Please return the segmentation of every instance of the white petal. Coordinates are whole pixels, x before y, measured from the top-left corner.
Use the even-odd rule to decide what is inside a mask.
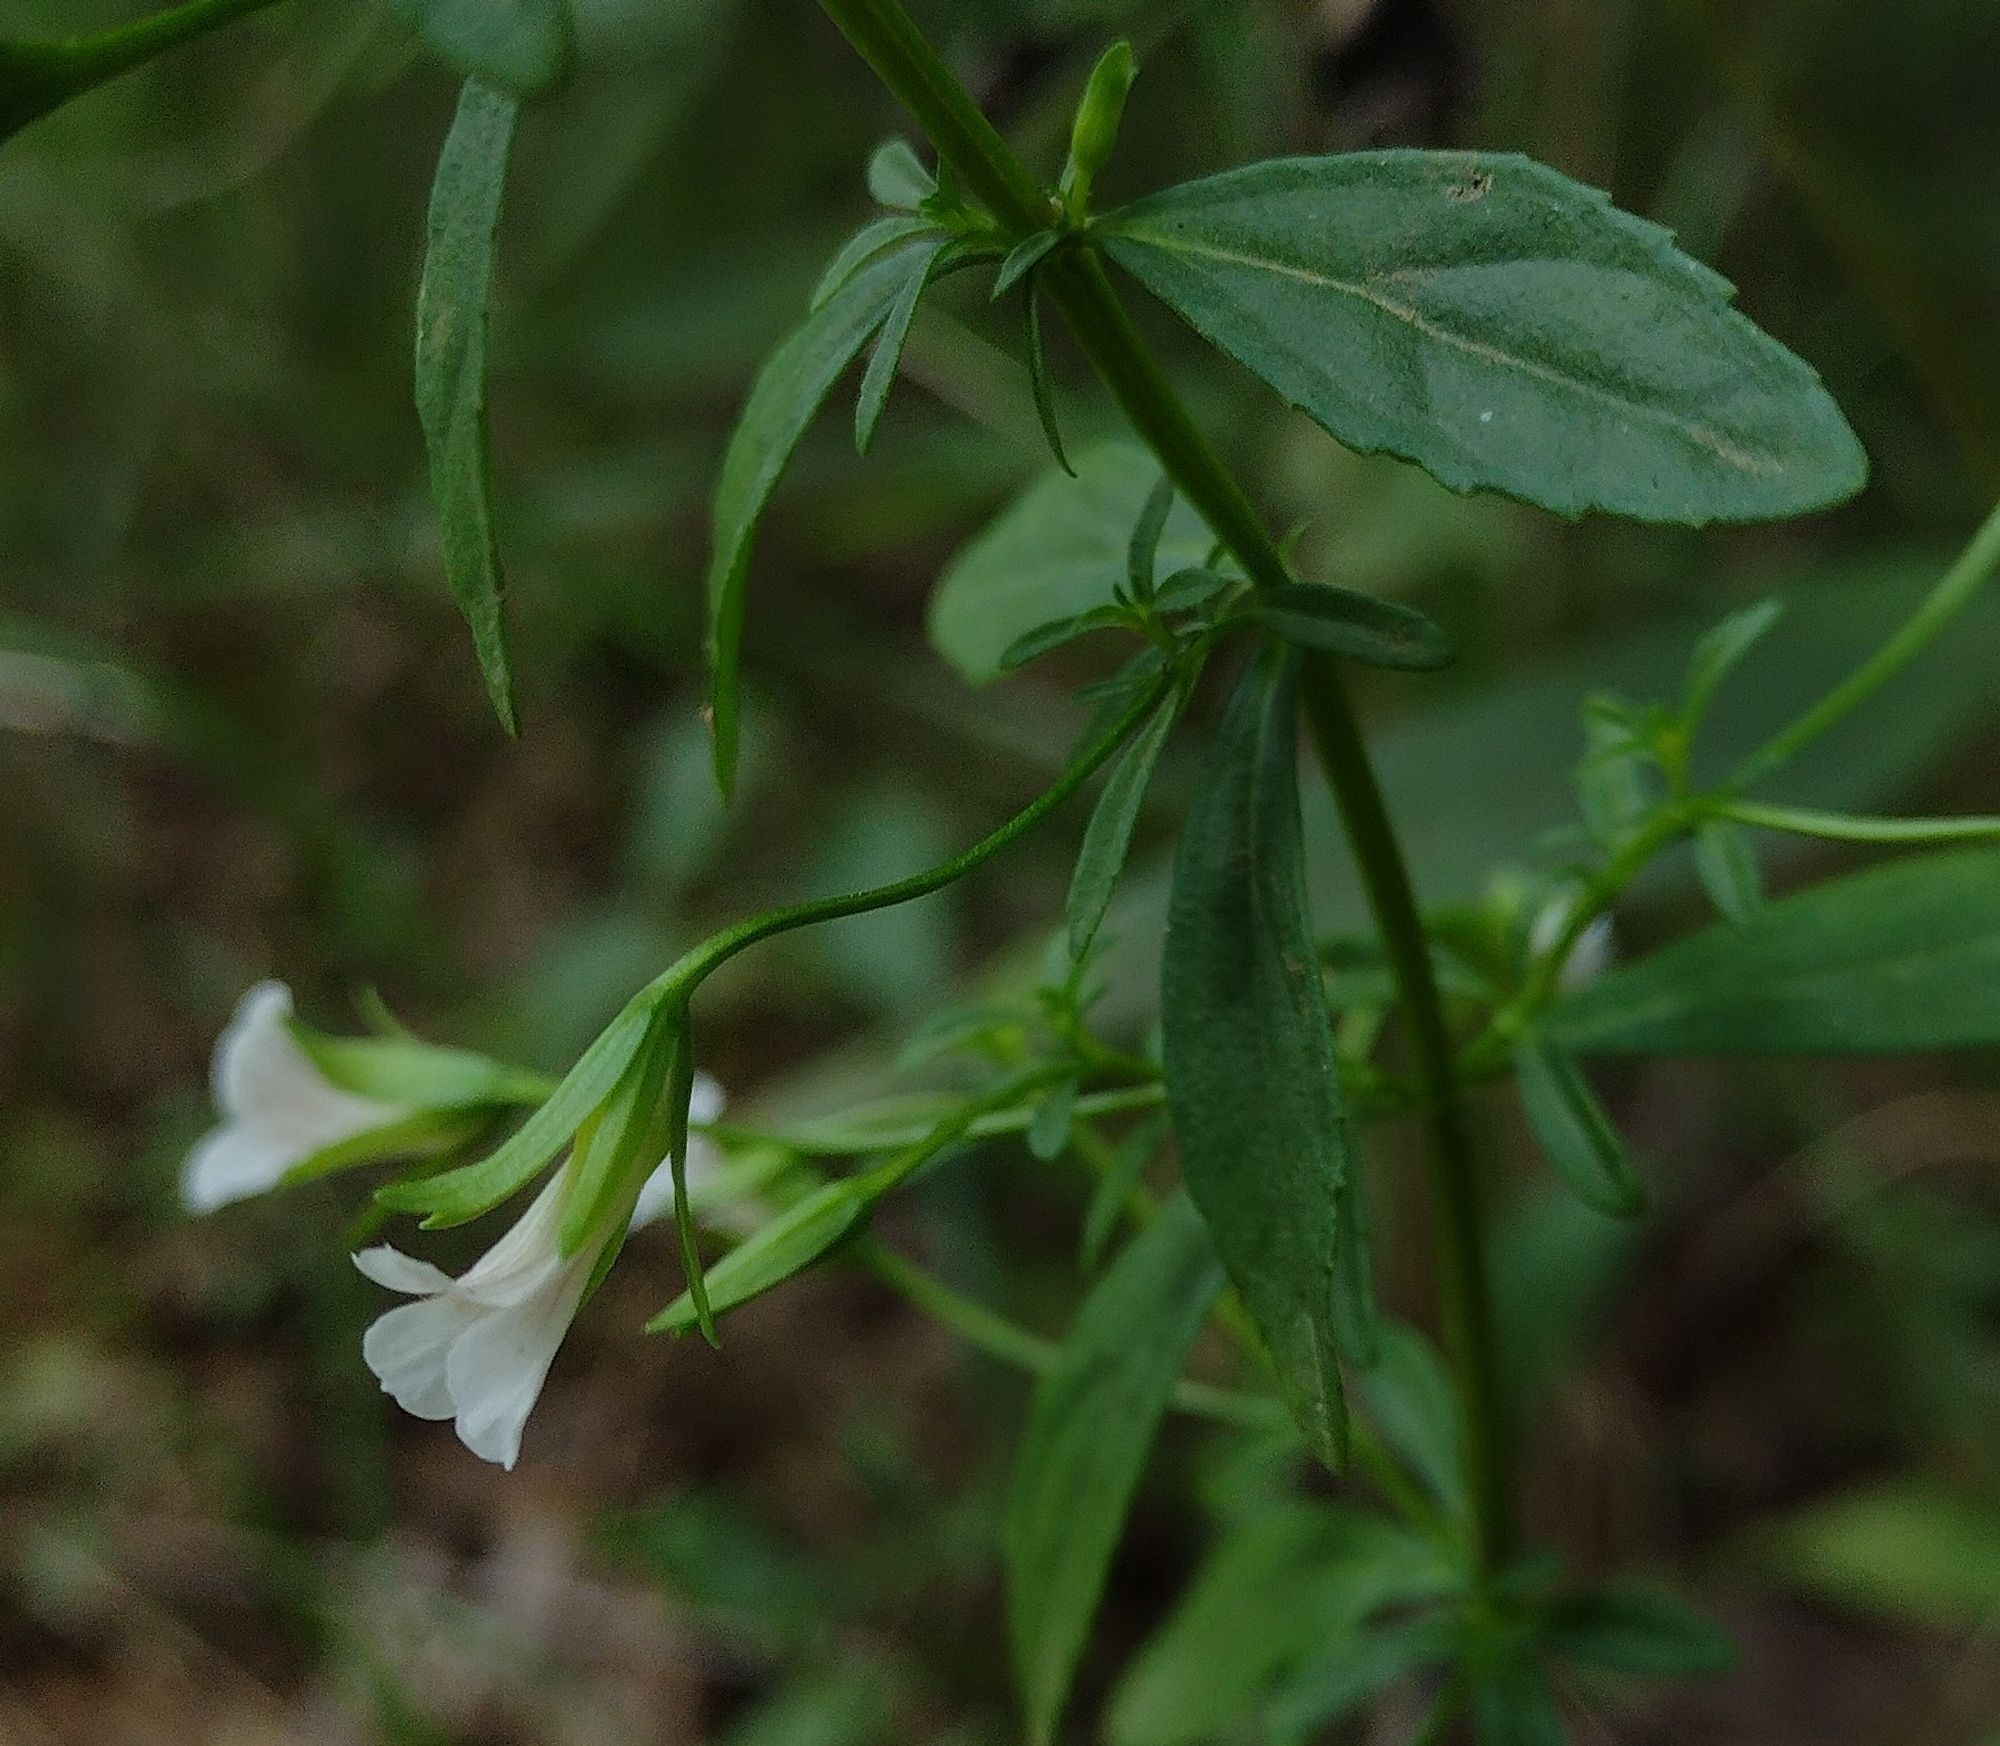
[[[632,1215],[631,1229],[641,1229],[671,1215],[674,1203],[674,1187],[670,1159],[657,1166],[642,1186]],[[684,1176],[691,1199],[715,1182],[724,1170],[725,1156],[714,1143],[699,1135],[689,1135]]]
[[[328,1081],[291,1033],[292,997],[283,983],[265,982],[247,992],[218,1041],[211,1070],[216,1100],[226,1117],[291,1148],[294,1163],[317,1151],[395,1120],[404,1113],[399,1107],[349,1093]]]
[[[711,1123],[719,1119],[726,1105],[726,1095],[720,1083],[708,1074],[699,1072],[695,1075],[690,1100],[690,1121],[697,1124]]]
[[[196,1143],[184,1163],[180,1185],[183,1204],[191,1214],[204,1214],[273,1189],[299,1158],[285,1143],[228,1121]]]
[[[535,1295],[503,1308],[488,1310],[452,1345],[446,1359],[446,1382],[456,1410],[456,1428],[462,1443],[477,1456],[511,1470],[517,1461],[525,1424],[581,1299],[594,1256],[587,1253],[572,1260]]]
[[[454,1283],[450,1276],[431,1264],[406,1255],[388,1245],[380,1245],[354,1254],[352,1260],[359,1271],[373,1282],[390,1290],[413,1296],[428,1296],[450,1290]]]
[[[386,1392],[415,1417],[435,1421],[453,1418],[456,1408],[447,1377],[447,1359],[456,1342],[478,1321],[482,1311],[449,1292],[396,1307],[375,1320],[363,1337],[363,1356]]]
[[[465,1272],[457,1284],[457,1289],[487,1306],[502,1307],[520,1303],[539,1291],[566,1265],[559,1252],[562,1201],[568,1177],[568,1166],[553,1175],[530,1206],[502,1238]]]

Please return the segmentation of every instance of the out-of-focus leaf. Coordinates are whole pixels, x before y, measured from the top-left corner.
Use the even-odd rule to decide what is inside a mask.
[[[487,342],[497,234],[520,109],[516,97],[476,79],[467,83],[439,160],[429,208],[429,238],[417,308],[416,401],[428,449],[431,485],[441,527],[447,576],[468,623],[493,707],[510,733],[517,727],[503,611],[503,575],[495,527],[487,396]]]
[[[1558,1652],[1583,1665],[1636,1676],[1671,1677],[1711,1676],[1726,1671],[1736,1660],[1735,1644],[1719,1628],[1678,1598],[1657,1589],[1622,1586],[1601,1588],[1563,1599],[1549,1612],[1548,1640]]]
[[[1865,1611],[1943,1628],[1989,1627],[2000,1614],[2000,1505],[1955,1495],[1915,1479],[1832,1499],[1797,1514],[1758,1537],[1758,1550],[1765,1561],[1803,1588]]]
[[[1178,715],[1180,698],[1170,697],[1117,757],[1088,824],[1073,875],[1066,908],[1069,947],[1073,958],[1082,959],[1094,940],[1122,872],[1152,774]]]
[[[1724,819],[1707,819],[1696,830],[1693,847],[1695,867],[1704,890],[1723,918],[1739,926],[1748,926],[1764,904],[1761,870],[1750,836],[1741,826]]]
[[[1113,603],[1114,592],[1126,581],[1131,532],[1159,478],[1158,466],[1148,452],[1124,441],[1098,445],[1074,457],[1076,477],[1050,472],[953,559],[930,600],[929,633],[935,646],[967,680],[981,684],[995,677],[1010,646],[1033,629]],[[1159,545],[1158,563],[1169,572],[1200,564],[1215,542],[1205,525],[1183,501],[1175,503]]]
[[[555,84],[568,70],[574,40],[568,0],[391,0],[395,13],[450,65],[468,78],[484,81],[521,96],[531,96]]]
[[[1233,1737],[1285,1680],[1328,1654],[1341,1656],[1360,1648],[1356,1630],[1378,1609],[1439,1594],[1450,1582],[1432,1546],[1399,1524],[1343,1504],[1288,1501],[1264,1509],[1228,1535],[1210,1555],[1172,1614],[1128,1668],[1112,1699],[1105,1730],[1113,1746],[1192,1746]]]
[[[789,1637],[809,1629],[822,1617],[833,1598],[824,1574],[767,1527],[729,1499],[715,1492],[685,1491],[614,1517],[604,1525],[604,1537],[614,1553],[645,1568],[673,1595],[726,1624],[749,1627]]]
[[[1450,664],[1455,654],[1441,629],[1426,616],[1407,607],[1353,591],[1316,584],[1293,584],[1259,594],[1249,615],[1272,634],[1297,647],[1339,655],[1364,664],[1406,671],[1433,671]]]
[[[885,141],[872,155],[865,178],[870,196],[880,205],[898,210],[914,212],[939,191],[937,181],[907,141],[898,138]]]
[[[1645,1207],[1645,1194],[1620,1135],[1569,1052],[1542,1034],[1530,1034],[1519,1041],[1514,1060],[1521,1099],[1530,1127],[1545,1157],[1565,1183],[1588,1205],[1610,1217],[1635,1218]]]
[[[1784,602],[1774,597],[1733,612],[1700,639],[1690,659],[1682,713],[1689,724],[1700,724],[1717,690],[1773,628],[1784,612]]]
[[[1229,1274],[1271,1352],[1283,1392],[1314,1454],[1336,1468],[1345,1462],[1347,1425],[1341,1378],[1335,1273],[1342,1174],[1354,1167],[1331,1026],[1322,994],[1299,840],[1295,654],[1267,650],[1238,685],[1188,817],[1175,870],[1163,974],[1164,1059],[1169,1103],[1189,1190],[1211,1225]]]
[[[1453,1385],[1443,1360],[1426,1337],[1404,1324],[1385,1320],[1379,1335],[1381,1350],[1377,1363],[1360,1376],[1359,1387],[1369,1415],[1396,1455],[1422,1480],[1434,1498],[1455,1518],[1464,1517],[1467,1493],[1462,1430]]]
[[[2000,1043],[2000,851],[1979,849],[1900,860],[1823,884],[1766,906],[1744,925],[1714,927],[1610,973],[1561,1002],[1547,1022],[1551,1035],[1574,1052],[1592,1054],[1829,1054],[1942,1050]]]
[[[1353,449],[1403,456],[1456,490],[1497,490],[1571,517],[1598,509],[1646,520],[1695,524],[1792,516],[1844,500],[1866,482],[1866,456],[1812,370],[1731,307],[1732,288],[1676,249],[1668,232],[1613,208],[1604,196],[1526,158],[1505,154],[1388,151],[1266,162],[1161,192],[1099,222],[1099,246],[1204,334]]]
[[[1222,1271],[1207,1229],[1189,1201],[1177,1199],[1127,1247],[1085,1300],[1054,1367],[1040,1382],[1010,1488],[1005,1533],[1009,1613],[1017,1680],[1023,1696],[1031,1741],[1053,1740],[1134,1492],[1186,1355],[1222,1287]]]
[[[1513,1660],[1492,1671],[1475,1691],[1472,1708],[1477,1746],[1564,1746],[1568,1739],[1547,1673],[1538,1663],[1524,1658]]]
[[[765,505],[804,432],[838,380],[893,309],[916,274],[928,271],[933,255],[930,239],[921,236],[891,247],[862,265],[781,344],[762,368],[729,444],[714,502],[708,637],[717,776],[726,794],[733,787],[737,758],[740,647],[754,534]]]
[[[1095,1273],[1111,1235],[1135,1192],[1143,1183],[1146,1167],[1158,1153],[1169,1133],[1168,1121],[1162,1113],[1137,1124],[1116,1149],[1095,1185],[1083,1219],[1080,1241],[1080,1265],[1086,1273]]]

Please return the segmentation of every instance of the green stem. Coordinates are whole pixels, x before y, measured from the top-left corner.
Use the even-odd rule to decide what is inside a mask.
[[[1171,668],[1157,677],[1096,744],[1073,762],[1050,788],[988,836],[959,855],[909,878],[866,890],[789,906],[740,922],[694,947],[634,999],[633,1005],[670,1000],[685,1002],[718,969],[750,947],[779,935],[911,902],[947,888],[1014,844],[1074,795],[1155,709],[1181,677]]]
[[[1493,1351],[1475,1166],[1461,1107],[1450,1041],[1417,905],[1372,765],[1336,667],[1321,659],[1308,668],[1304,702],[1416,1035],[1423,1089],[1431,1109],[1432,1168],[1440,1202],[1444,1310],[1473,1452],[1476,1544],[1486,1571],[1505,1558],[1513,1542],[1511,1485]],[[1042,283],[1095,369],[1179,490],[1260,587],[1279,587],[1291,580],[1288,564],[1242,486],[1188,412],[1136,331],[1097,257],[1082,248],[1062,251],[1042,272]],[[1050,196],[1014,154],[896,0],[820,0],[822,8],[926,133],[961,181],[1018,240],[1045,228],[1058,216]]]
[[[2000,564],[2000,506],[1996,506],[1958,559],[1904,626],[1856,671],[1759,750],[1738,771],[1730,783],[1731,790],[1745,790],[1766,777],[1867,700],[1904,669],[1963,610]]]

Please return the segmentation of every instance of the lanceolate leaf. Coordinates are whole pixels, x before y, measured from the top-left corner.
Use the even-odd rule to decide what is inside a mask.
[[[733,785],[738,735],[738,664],[749,567],[757,522],[796,445],[837,381],[888,316],[916,272],[928,270],[933,246],[926,236],[891,247],[865,262],[786,339],[761,370],[727,450],[712,512],[714,540],[709,576],[709,651],[717,776],[726,793]]]
[[[1365,594],[1324,585],[1293,584],[1258,595],[1250,616],[1279,638],[1298,647],[1336,654],[1370,665],[1412,671],[1433,671],[1449,665],[1455,656],[1449,642],[1435,622],[1415,610]]]
[[[1067,923],[1071,955],[1079,960],[1086,954],[1103,920],[1127,856],[1148,785],[1179,711],[1179,697],[1169,698],[1114,762],[1103,792],[1090,819],[1076,865],[1067,903]]]
[[[1016,1668],[1032,1742],[1051,1741],[1092,1622],[1125,1517],[1186,1354],[1222,1287],[1222,1271],[1201,1218],[1185,1199],[1175,1201],[1120,1256],[1085,1300],[1055,1366],[1040,1382],[1009,1492],[1005,1530],[1009,1614]]]
[[[496,238],[519,111],[516,98],[476,80],[467,83],[439,161],[429,212],[429,241],[417,306],[416,402],[426,441],[449,581],[469,625],[493,706],[510,733],[516,725],[502,603],[502,572],[494,524],[487,400],[487,340]]]
[[[1562,1002],[1549,1021],[1552,1033],[1575,1053],[1688,1055],[1913,1052],[2000,1044],[2000,852],[1989,848],[1902,860],[1828,883],[1765,906],[1741,926],[1718,925],[1608,975]]]
[[[572,47],[572,28],[568,0],[393,0],[396,13],[457,71],[527,97],[553,85],[567,71]]]
[[[1613,1217],[1633,1217],[1644,1209],[1644,1193],[1619,1134],[1573,1060],[1559,1045],[1532,1033],[1517,1046],[1515,1064],[1521,1097],[1531,1130],[1552,1167],[1585,1203]]]
[[[705,1271],[705,1289],[712,1316],[718,1316],[755,1298],[817,1262],[865,1221],[876,1197],[857,1179],[827,1185],[786,1210]],[[685,1292],[648,1324],[648,1331],[684,1334],[698,1329],[701,1320],[692,1293]]]
[[[883,324],[865,372],[856,407],[855,437],[857,449],[864,454],[869,450],[888,399],[920,301],[950,240],[941,236],[930,244],[928,256],[916,255]]]
[[[1658,1590],[1619,1585],[1563,1598],[1552,1608],[1549,1620],[1550,1644],[1573,1662],[1635,1676],[1686,1677],[1713,1675],[1726,1671],[1736,1659],[1734,1644],[1720,1629],[1679,1599]]]
[[[1102,249],[1205,335],[1353,448],[1412,459],[1454,490],[1497,490],[1568,516],[1599,509],[1651,521],[1697,524],[1788,516],[1842,501],[1865,482],[1866,457],[1813,371],[1732,308],[1728,283],[1674,249],[1669,232],[1614,209],[1603,196],[1523,157],[1504,154],[1383,151],[1263,163],[1162,192],[1104,220],[1092,230]]]
[[[1189,1190],[1212,1228],[1230,1276],[1269,1347],[1285,1396],[1314,1453],[1337,1468],[1345,1459],[1346,1417],[1337,1353],[1335,1261],[1342,1176],[1352,1165],[1331,1027],[1319,983],[1314,937],[1306,905],[1297,795],[1296,657],[1273,649],[1246,674],[1230,705],[1184,830],[1174,876],[1164,957],[1164,1056],[1169,1103]]]

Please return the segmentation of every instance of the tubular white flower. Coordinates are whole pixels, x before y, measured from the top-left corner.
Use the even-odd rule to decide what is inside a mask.
[[[273,1189],[293,1167],[328,1147],[396,1121],[408,1113],[404,1108],[360,1096],[333,1085],[301,1046],[289,1027],[294,1005],[288,987],[270,980],[247,991],[217,1043],[212,1064],[213,1092],[224,1120],[192,1148],[183,1168],[180,1193],[189,1211],[203,1214]]]
[[[567,1259],[561,1254],[560,1236],[569,1166],[553,1176],[507,1234],[458,1279],[385,1245],[354,1255],[357,1268],[375,1283],[416,1299],[380,1316],[363,1337],[363,1356],[387,1393],[416,1418],[453,1421],[460,1439],[473,1454],[511,1471],[518,1460],[524,1427],[612,1233],[587,1242]],[[670,1167],[663,1162],[640,1189],[629,1223],[634,1229],[661,1216],[673,1205]],[[686,1165],[690,1185],[715,1179],[721,1154],[708,1141],[692,1136]],[[690,1116],[701,1122],[714,1120],[724,1104],[721,1087],[703,1074],[695,1083]]]

